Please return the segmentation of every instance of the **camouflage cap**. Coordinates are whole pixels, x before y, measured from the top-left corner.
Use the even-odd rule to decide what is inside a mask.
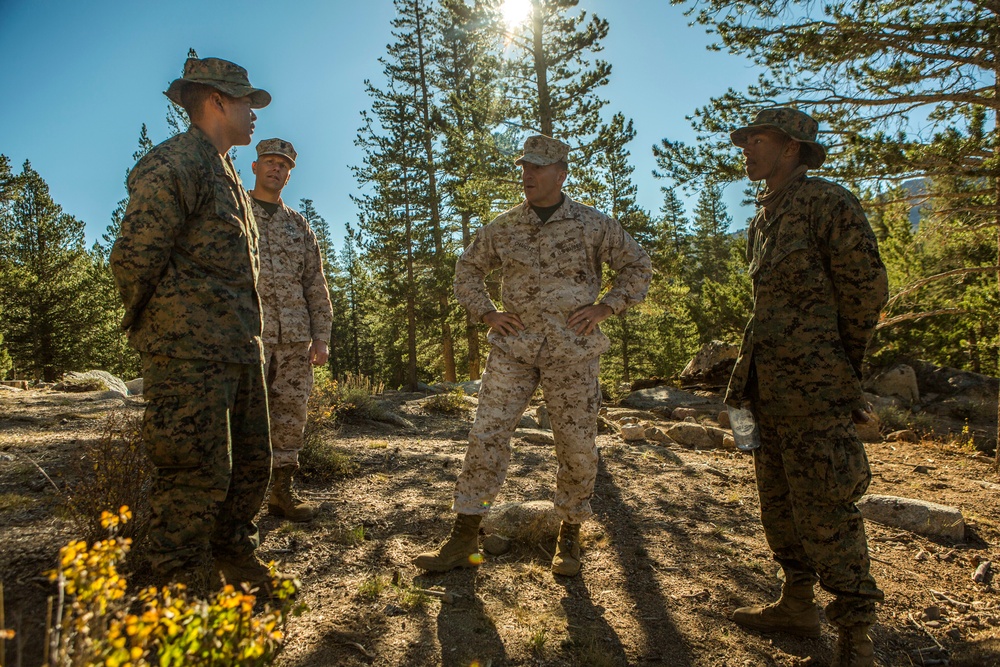
[[[277,138],[272,138],[259,141],[256,146],[256,150],[258,158],[267,155],[279,155],[286,158],[291,161],[292,168],[294,167],[297,154],[293,146],[290,142]]]
[[[826,157],[826,149],[816,141],[819,123],[807,114],[789,107],[762,108],[757,114],[753,122],[730,133],[731,142],[738,147],[745,148],[750,133],[756,130],[769,129],[778,131],[803,144],[802,162],[811,168],[817,168],[822,165]]]
[[[544,166],[562,161],[566,161],[570,148],[568,144],[545,135],[532,135],[525,140],[523,151],[523,155],[515,160],[515,165],[521,165],[524,161],[540,166]]]
[[[239,98],[250,96],[251,108],[264,108],[271,102],[271,95],[265,90],[253,88],[249,83],[247,69],[228,61],[216,58],[188,58],[185,63],[183,77],[173,81],[164,93],[171,101],[181,105],[180,92],[189,83],[198,83],[212,87],[232,97]]]

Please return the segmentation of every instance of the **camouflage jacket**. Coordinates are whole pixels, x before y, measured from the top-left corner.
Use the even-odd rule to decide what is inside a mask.
[[[258,273],[258,233],[248,197],[228,156],[220,156],[205,134],[194,126],[158,145],[138,162],[128,177],[129,203],[109,261],[126,311],[121,325],[128,334],[131,345],[141,352],[180,358],[242,363],[262,362],[260,300],[255,286]]]
[[[454,286],[457,299],[476,320],[497,309],[486,291],[485,277],[496,269],[501,269],[501,298],[504,310],[518,315],[526,329],[516,336],[507,336],[491,329],[487,340],[525,363],[533,363],[544,341],[551,360],[582,360],[599,355],[609,348],[609,340],[598,328],[588,336],[579,336],[566,325],[572,312],[597,301],[602,287],[602,265],[607,264],[618,273],[612,287],[600,300],[618,314],[644,299],[651,277],[651,262],[646,253],[615,219],[567,198],[544,225],[526,201],[515,207],[480,229],[457,263]]]
[[[749,383],[752,369],[756,373],[758,400],[754,400],[756,411],[771,415],[845,414],[864,405],[860,383],[863,353],[888,297],[887,274],[877,249],[877,242],[858,200],[844,188],[825,179],[795,176],[768,213],[760,209],[748,228],[748,258],[753,287],[754,308],[728,388],[726,402],[735,406],[750,399]]]
[[[254,215],[259,226],[261,257],[258,285],[263,311],[263,339],[265,343],[286,343],[319,340],[329,342],[332,323],[332,307],[318,243],[315,235],[304,217],[281,202],[272,217],[256,201],[252,201]]]

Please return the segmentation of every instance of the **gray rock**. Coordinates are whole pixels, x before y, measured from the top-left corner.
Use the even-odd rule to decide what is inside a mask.
[[[63,380],[55,385],[53,389],[59,391],[80,391],[82,387],[101,385],[85,390],[94,391],[111,391],[123,397],[128,395],[129,391],[125,383],[119,378],[105,371],[97,370],[82,372],[68,372],[64,375]]]
[[[483,530],[488,533],[495,533],[520,542],[531,544],[554,541],[558,534],[560,520],[551,501],[530,501],[521,503],[516,502],[502,503],[493,507],[482,523]]]
[[[547,430],[551,430],[552,428],[550,418],[545,403],[537,407],[535,411],[535,420],[538,424],[539,428]]]
[[[881,434],[881,424],[875,415],[872,415],[868,422],[854,424],[856,432],[862,441],[868,443],[875,443],[884,441]]]
[[[482,541],[483,550],[491,555],[498,556],[505,554],[511,549],[511,540],[504,536],[497,534],[491,534],[484,537]]]
[[[703,345],[682,371],[679,377],[682,386],[698,385],[719,386],[724,386],[728,381],[738,355],[739,346],[718,341],[712,341]]]
[[[517,428],[514,435],[530,443],[544,445],[554,445],[554,437],[551,431],[536,429]]]
[[[646,440],[646,428],[640,424],[636,423],[634,424],[623,424],[621,427],[621,437],[627,442]]]
[[[138,377],[125,383],[127,390],[128,388],[129,395],[142,395],[144,390],[144,378]]]
[[[466,394],[471,395],[477,394],[480,390],[481,384],[481,380],[470,380],[459,383],[459,386],[464,390]]]
[[[686,407],[678,407],[673,410],[671,414],[671,418],[677,421],[685,421],[691,418],[696,419],[700,412],[694,408]]]
[[[674,387],[664,385],[632,392],[620,402],[621,406],[643,410],[648,410],[656,408],[659,412],[672,413],[675,408],[683,406],[689,407],[708,403],[709,399],[694,394]]]
[[[907,429],[896,431],[891,433],[886,436],[885,440],[892,442],[905,442],[914,443],[919,441],[919,438],[913,430]]]
[[[941,537],[957,541],[964,540],[965,522],[960,509],[926,501],[885,495],[866,495],[856,504],[865,519],[930,537]]]
[[[523,413],[521,417],[518,424],[518,428],[527,429],[533,429],[537,430],[539,426],[535,419],[527,413]]]
[[[869,386],[874,393],[881,396],[889,396],[898,398],[903,401],[905,405],[909,406],[919,402],[920,398],[916,372],[910,365],[900,364],[872,378],[869,382]]]
[[[724,446],[724,439],[728,432],[721,429],[688,422],[680,422],[670,426],[666,431],[666,435],[675,442],[684,447],[700,449],[714,449]]]
[[[650,426],[645,429],[645,439],[666,445],[677,444],[661,429],[654,426]]]

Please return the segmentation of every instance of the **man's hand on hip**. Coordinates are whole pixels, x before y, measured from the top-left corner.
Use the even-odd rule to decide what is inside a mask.
[[[325,341],[319,340],[314,340],[311,345],[309,354],[310,362],[316,366],[320,366],[326,363],[329,357],[329,352],[328,345]]]
[[[603,304],[597,304],[586,306],[573,313],[569,318],[567,323],[570,329],[574,330],[579,335],[587,335],[591,334],[596,326],[602,321],[613,315],[613,311],[610,306]]]
[[[525,328],[518,315],[513,313],[498,311],[492,311],[482,317],[482,321],[490,327],[500,332],[505,335],[516,335]]]

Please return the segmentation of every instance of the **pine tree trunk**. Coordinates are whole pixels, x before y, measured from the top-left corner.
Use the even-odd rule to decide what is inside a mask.
[[[533,28],[533,47],[532,52],[537,85],[538,99],[539,125],[541,133],[551,137],[553,133],[553,125],[550,96],[547,75],[547,65],[544,47],[543,36],[544,24],[542,4],[539,0],[533,0],[532,22]]]
[[[449,382],[456,382],[456,376],[453,337],[448,318],[450,308],[446,282],[441,279],[448,271],[444,248],[440,217],[440,203],[437,189],[435,156],[433,149],[430,110],[430,97],[428,89],[423,41],[424,25],[422,7],[419,2],[414,4],[415,33],[417,44],[418,66],[423,137],[423,146],[426,162],[431,227],[435,250],[434,266],[437,279],[434,289],[438,292],[444,374],[444,381]]]

